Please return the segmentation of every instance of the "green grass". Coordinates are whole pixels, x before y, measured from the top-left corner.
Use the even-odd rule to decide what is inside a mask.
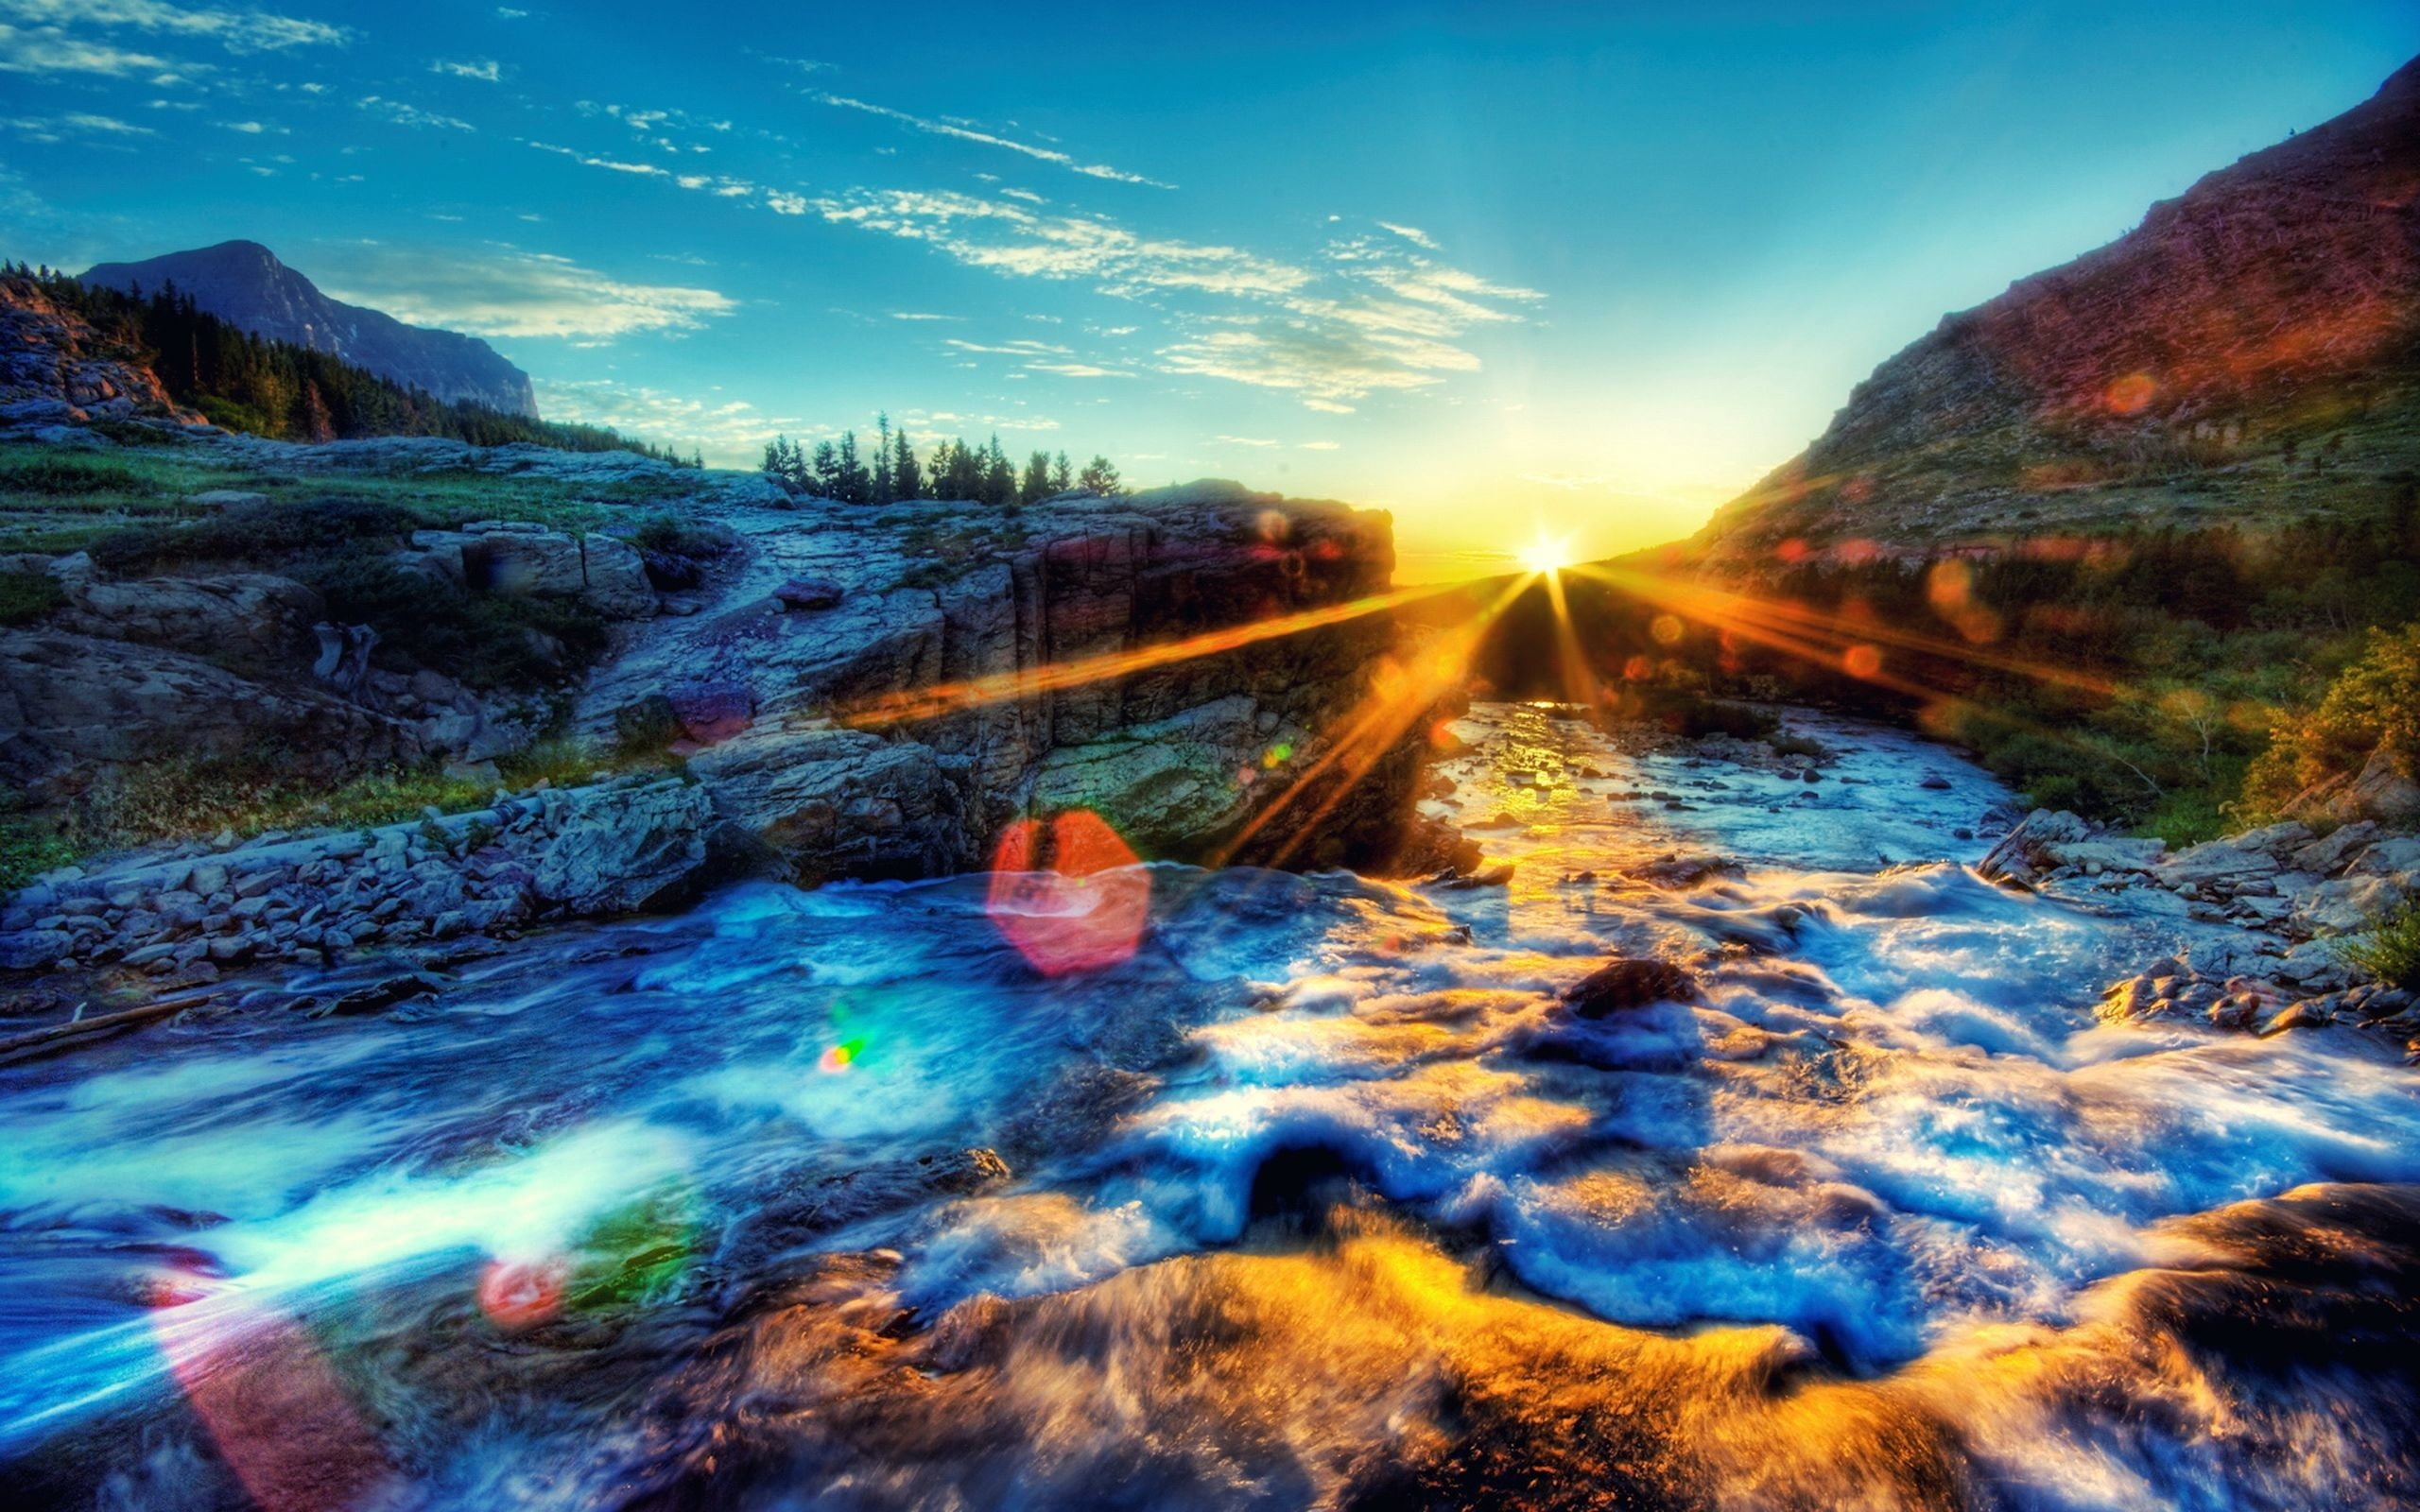
[[[41,873],[74,862],[78,852],[65,837],[20,814],[0,815],[0,894],[13,893]]]
[[[487,517],[527,520],[572,531],[600,528],[629,507],[671,506],[702,485],[698,473],[601,485],[579,485],[559,479],[462,471],[389,474],[339,472],[303,475],[273,474],[213,464],[199,449],[157,443],[124,447],[103,454],[41,444],[9,446],[0,454],[0,552],[66,552],[84,548],[112,532],[133,526],[208,518],[215,511],[182,502],[190,495],[220,489],[260,492],[275,503],[331,502],[390,506],[404,512],[419,528],[442,528]]]
[[[372,828],[415,818],[430,806],[451,813],[485,807],[499,784],[518,791],[543,781],[559,787],[587,782],[596,774],[664,768],[664,759],[559,737],[500,763],[501,782],[448,774],[432,767],[389,767],[364,773],[333,786],[299,772],[268,751],[230,758],[170,758],[126,769],[94,786],[73,802],[59,828],[43,832],[20,819],[14,831],[0,825],[0,865],[21,853],[26,876],[87,856],[102,855],[160,842],[211,838],[225,831],[244,839],[272,831]]]
[[[2407,990],[2420,990],[2420,903],[2408,903],[2372,931],[2341,939],[2335,951],[2343,962],[2377,982]]]

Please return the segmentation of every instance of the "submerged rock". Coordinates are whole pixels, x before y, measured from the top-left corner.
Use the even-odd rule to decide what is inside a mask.
[[[1563,992],[1562,999],[1579,1018],[1595,1019],[1661,1002],[1692,1002],[1699,996],[1698,983],[1692,972],[1672,962],[1651,959],[1615,960],[1594,971]]]

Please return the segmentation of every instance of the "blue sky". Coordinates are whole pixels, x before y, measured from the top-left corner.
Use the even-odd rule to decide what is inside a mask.
[[[151,0],[0,0],[0,252],[74,268],[240,236],[263,241],[334,294],[482,335],[534,375],[543,407],[746,463],[774,430],[812,438],[888,411],[919,438],[997,433],[1011,451],[1106,452],[1143,483],[1211,475],[1393,508],[1414,572],[1546,531],[1592,555],[1678,536],[1818,433],[1858,378],[1941,317],[2118,234],[2202,173],[2358,103],[2420,44],[2420,11],[2399,3],[1773,6],[993,6],[336,5],[280,0],[260,10]]]

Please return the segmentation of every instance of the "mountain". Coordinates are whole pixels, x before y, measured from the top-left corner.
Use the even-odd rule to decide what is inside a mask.
[[[2383,506],[2420,476],[2420,60],[2398,70],[2372,98],[2332,120],[2206,176],[2114,243],[2015,284],[1984,305],[1956,315],[1877,368],[1806,452],[1719,512],[1685,552],[1714,569],[1738,571],[1813,557],[2102,531],[2140,523],[2277,524]]]
[[[448,331],[409,326],[382,312],[336,301],[258,243],[237,240],[137,262],[99,264],[80,276],[83,283],[125,290],[139,286],[147,294],[171,282],[206,311],[256,335],[331,354],[404,386],[421,388],[441,400],[469,402],[504,412],[537,417],[529,377],[477,338]]]

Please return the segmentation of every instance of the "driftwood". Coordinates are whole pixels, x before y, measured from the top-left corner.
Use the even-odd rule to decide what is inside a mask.
[[[78,1040],[110,1035],[216,1002],[218,996],[214,992],[166,998],[119,1012],[79,1019],[0,1039],[0,1062],[8,1062],[74,1047]]]

